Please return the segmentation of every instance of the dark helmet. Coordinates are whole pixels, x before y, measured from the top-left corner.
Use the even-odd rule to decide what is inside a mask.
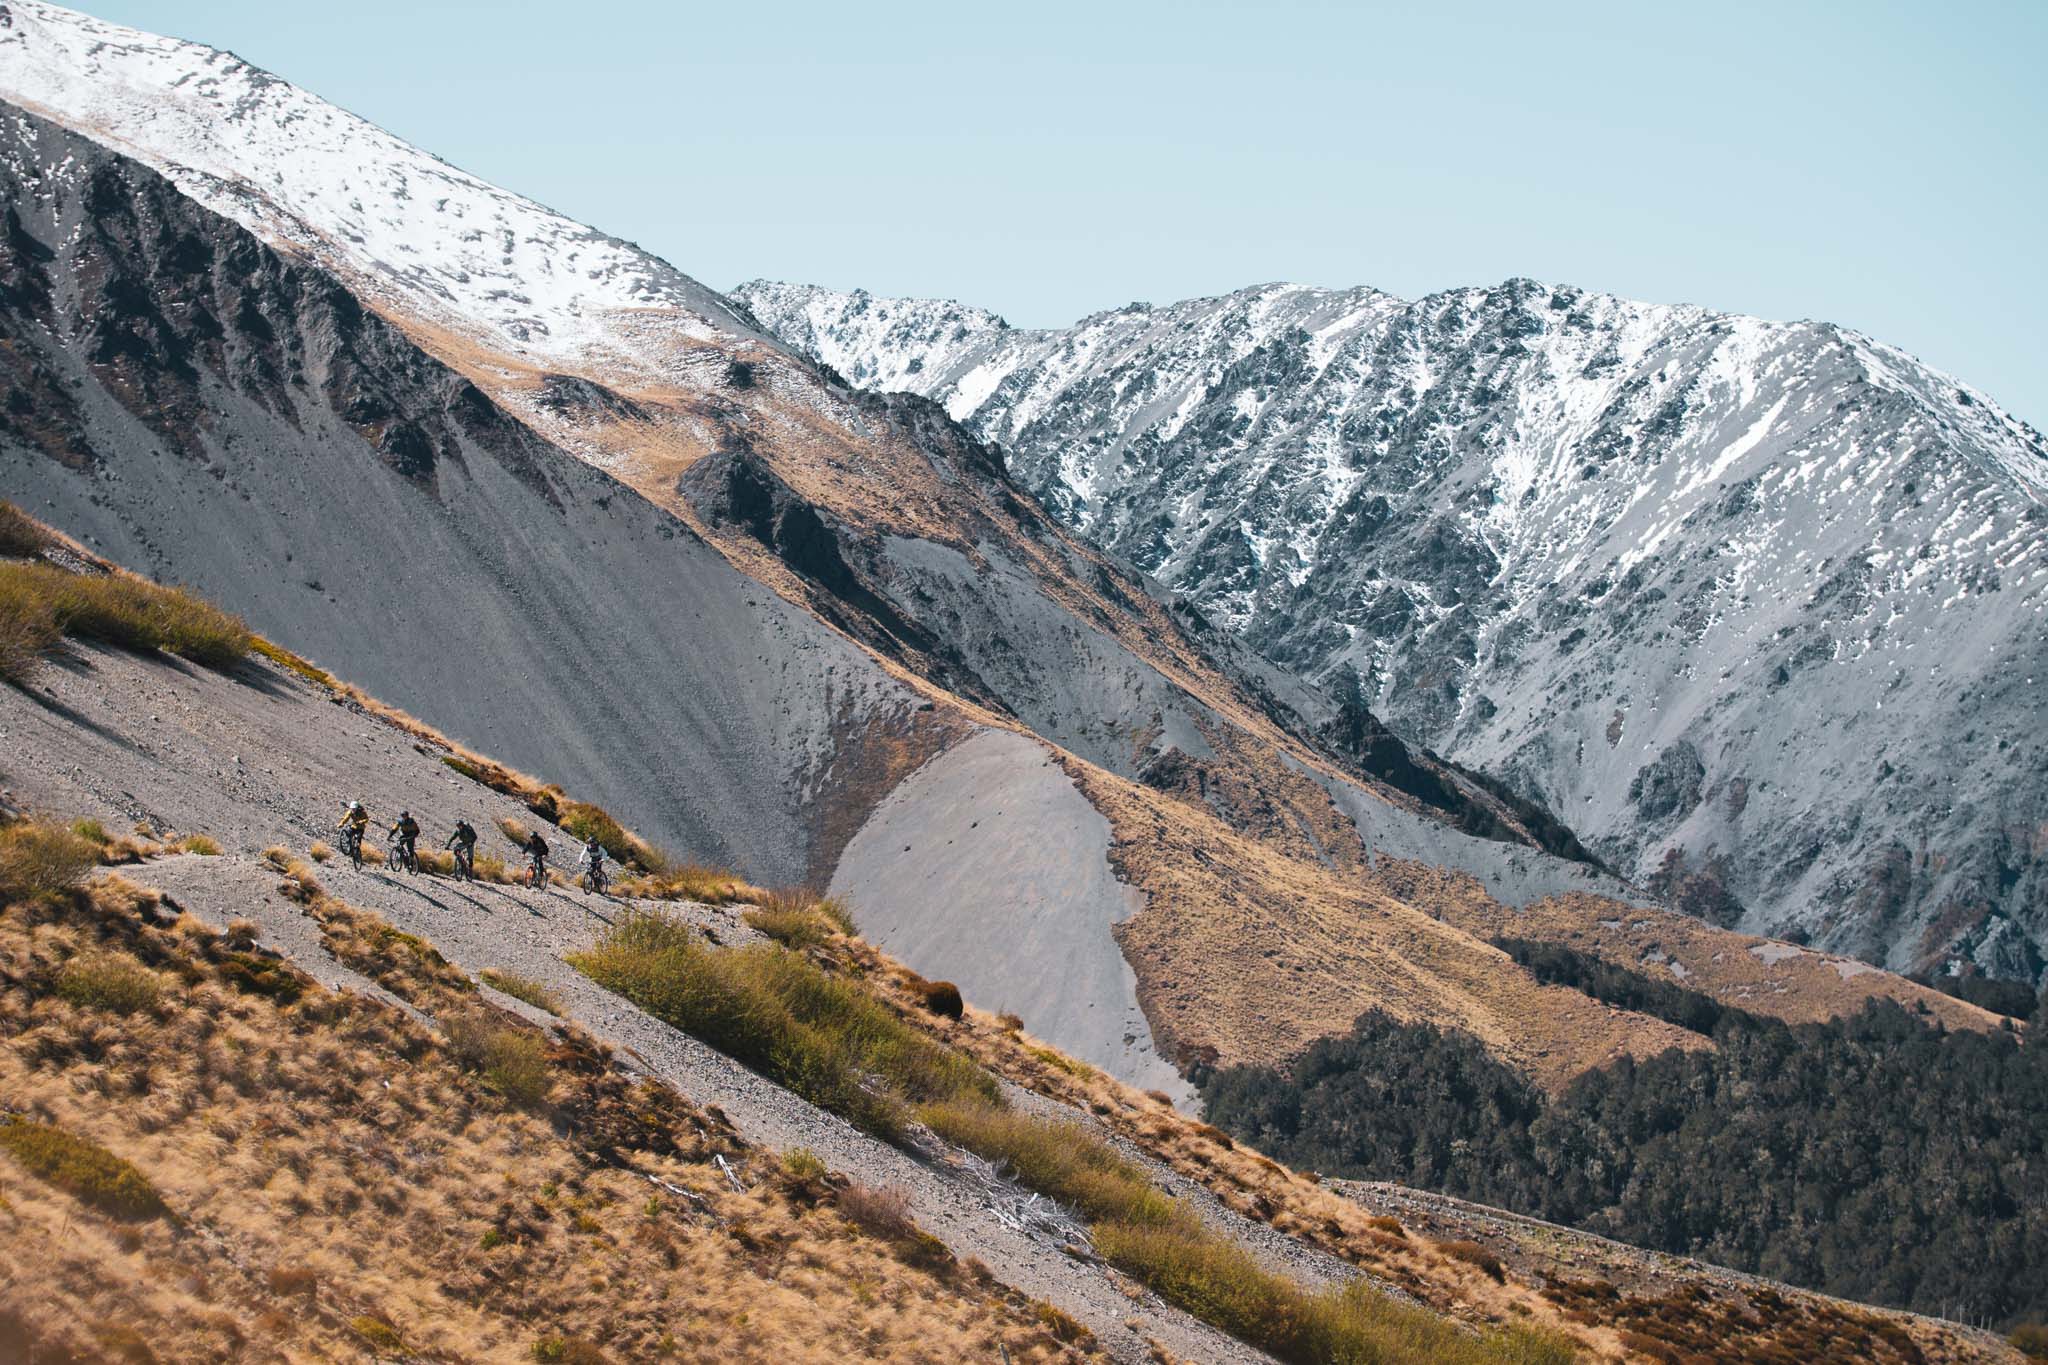
[[[410,814],[409,810],[402,810],[400,814],[400,819],[410,819]]]

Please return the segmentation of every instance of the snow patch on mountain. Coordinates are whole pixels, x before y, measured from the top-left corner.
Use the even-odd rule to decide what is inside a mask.
[[[0,96],[135,158],[170,179],[181,191],[274,244],[308,256],[402,313],[469,335],[542,368],[601,368],[650,381],[673,378],[690,343],[752,330],[719,295],[646,252],[472,176],[222,50],[130,29],[36,0],[9,0],[0,6]]]
[[[1174,587],[1281,664],[1360,697],[1400,729],[1462,762],[1496,771],[1564,817],[1608,859],[1704,914],[1752,929],[1797,930],[1902,968],[1968,956],[2007,974],[2040,975],[2048,951],[2048,874],[2039,853],[2048,823],[2048,630],[2048,444],[1984,395],[1880,342],[1824,323],[1781,323],[1516,280],[1404,301],[1379,292],[1271,285],[1159,307],[1138,303],[1055,330],[1025,330],[961,305],[753,282],[734,292],[762,324],[861,383],[929,395],[1006,452],[1013,471],[1065,519]]]

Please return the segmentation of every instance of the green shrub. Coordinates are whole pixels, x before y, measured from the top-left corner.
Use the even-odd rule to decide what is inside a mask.
[[[72,958],[58,970],[55,988],[57,995],[75,1005],[125,1015],[154,1008],[160,999],[161,987],[158,977],[133,959],[117,954],[87,954]]]
[[[609,1358],[597,1345],[582,1338],[557,1335],[550,1335],[536,1340],[530,1349],[531,1358],[542,1365],[609,1365]]]
[[[2031,1360],[2048,1360],[2048,1324],[2038,1321],[2028,1321],[2014,1328],[2007,1341],[2017,1350]]]
[[[120,1219],[145,1220],[167,1212],[160,1195],[137,1168],[97,1144],[53,1126],[19,1119],[0,1120],[0,1149],[8,1152],[26,1169],[91,1206]]]
[[[511,1102],[527,1109],[540,1106],[552,1086],[544,1041],[531,1030],[497,1023],[480,1012],[452,1015],[441,1022],[450,1053],[466,1068],[478,1074],[485,1084]]]
[[[138,650],[162,650],[210,667],[224,668],[240,661],[250,652],[255,638],[241,621],[188,592],[121,575],[76,574],[42,563],[0,563],[0,602],[44,604],[62,635],[98,640]]]
[[[67,829],[38,820],[19,821],[0,830],[0,900],[11,900],[58,893],[77,885],[97,866],[101,846]]]
[[[103,824],[96,819],[82,818],[73,821],[69,828],[77,836],[96,844],[104,845],[111,842]]]
[[[486,985],[555,1016],[561,1016],[564,1011],[559,998],[541,981],[515,973],[486,969],[480,973],[480,978]]]
[[[247,952],[229,952],[222,955],[219,964],[223,977],[238,991],[270,999],[281,1005],[289,1005],[301,998],[307,985],[307,979],[283,961]]]

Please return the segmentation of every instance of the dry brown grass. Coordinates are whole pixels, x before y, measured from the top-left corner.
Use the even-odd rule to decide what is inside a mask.
[[[541,981],[517,973],[486,969],[479,974],[481,981],[492,988],[552,1015],[560,1016],[565,1012],[559,997]]]
[[[0,1153],[0,1232],[7,1244],[5,1340],[49,1358],[118,1359],[140,1341],[164,1364],[232,1359],[360,1359],[367,1350],[432,1359],[528,1360],[562,1342],[563,1358],[770,1360],[901,1358],[1043,1362],[1082,1358],[1035,1317],[1029,1302],[949,1265],[921,1265],[911,1243],[861,1234],[828,1205],[790,1196],[770,1155],[748,1148],[719,1117],[621,1072],[590,1042],[564,1034],[544,1052],[553,1087],[547,1118],[504,1106],[418,1024],[386,1005],[302,983],[293,1005],[249,989],[224,967],[235,958],[227,937],[186,919],[165,930],[146,917],[150,895],[112,879],[94,884],[92,905],[75,892],[8,910],[0,921],[0,1092],[63,1140],[39,1139],[32,1157],[83,1190],[118,1187],[124,1161],[173,1214],[204,1223],[201,1237],[129,1204],[105,1213],[63,1183]],[[127,955],[166,982],[161,1018],[148,1030],[115,1029],[46,988],[62,964],[88,954]],[[734,1191],[711,1159],[723,1155],[750,1187]],[[431,974],[412,983],[424,995],[441,988]]]
[[[40,554],[51,542],[51,537],[42,524],[25,513],[12,501],[0,500],[0,557],[31,558]]]

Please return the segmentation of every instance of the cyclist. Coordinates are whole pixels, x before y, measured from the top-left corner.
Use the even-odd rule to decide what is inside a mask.
[[[535,887],[544,887],[546,883],[546,861],[549,851],[548,845],[536,829],[529,836],[522,847],[530,862],[530,884]]]
[[[396,848],[402,864],[409,870],[416,871],[418,866],[416,847],[416,841],[420,833],[420,827],[407,810],[402,812],[388,834],[396,843]]]
[[[459,819],[452,833],[444,844],[444,849],[454,851],[457,877],[474,880],[474,854],[478,836],[472,825],[465,819]]]
[[[607,887],[607,875],[605,865],[606,851],[594,836],[586,841],[579,863],[579,869],[583,871],[582,888],[587,893],[593,889],[603,896]]]
[[[336,827],[341,834],[345,852],[355,861],[360,862],[361,843],[369,823],[368,813],[360,800],[354,800],[349,803],[341,820]]]

